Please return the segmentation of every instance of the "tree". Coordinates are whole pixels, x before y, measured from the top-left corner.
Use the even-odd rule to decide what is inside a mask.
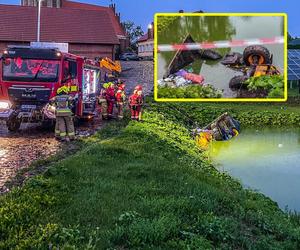
[[[139,25],[135,25],[134,22],[130,21],[125,21],[123,24],[123,25],[125,29],[130,38],[131,44],[131,48],[134,50],[138,49],[137,48],[137,44],[136,46],[139,37],[140,37],[145,34],[144,33],[141,26]]]

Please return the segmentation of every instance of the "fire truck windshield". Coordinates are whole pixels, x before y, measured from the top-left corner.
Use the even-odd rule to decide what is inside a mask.
[[[46,82],[57,81],[58,77],[59,68],[60,60],[54,60],[32,59],[26,59],[18,57],[16,58],[8,58],[3,58],[3,80],[10,81],[17,81],[40,82]]]

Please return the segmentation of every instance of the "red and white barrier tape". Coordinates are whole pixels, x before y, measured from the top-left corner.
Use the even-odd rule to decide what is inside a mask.
[[[274,38],[270,38],[248,39],[242,40],[220,41],[213,42],[193,43],[176,44],[170,45],[158,45],[158,52],[164,52],[175,51],[182,50],[180,51],[189,50],[210,49],[221,48],[242,47],[254,45],[258,45],[279,44],[283,44],[285,40],[284,37],[275,37]]]

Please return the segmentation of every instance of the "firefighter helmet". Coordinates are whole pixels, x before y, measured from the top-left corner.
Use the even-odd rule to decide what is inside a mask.
[[[67,86],[63,86],[57,89],[57,94],[64,94],[62,93],[68,94],[69,90]]]
[[[137,85],[135,88],[136,91],[142,91],[142,86],[141,85]]]
[[[125,84],[122,84],[118,86],[118,90],[124,90],[125,88]]]
[[[105,89],[109,87],[109,83],[104,83],[103,85],[103,89],[104,87]]]

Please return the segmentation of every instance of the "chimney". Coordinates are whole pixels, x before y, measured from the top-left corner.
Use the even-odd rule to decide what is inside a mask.
[[[153,21],[152,23],[148,25],[148,32],[147,30],[148,39],[153,39],[153,23],[154,25]]]

